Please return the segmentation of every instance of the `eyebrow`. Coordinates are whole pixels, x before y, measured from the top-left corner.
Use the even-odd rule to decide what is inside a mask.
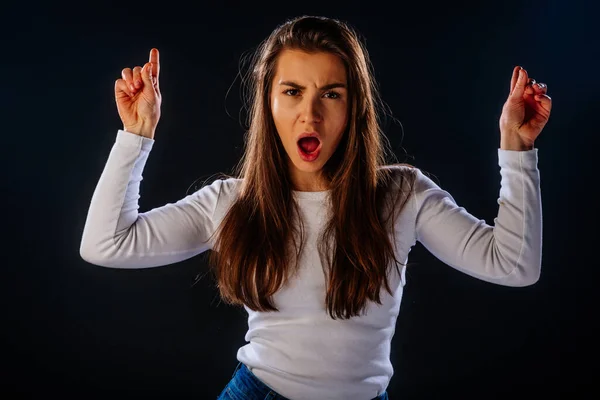
[[[336,88],[346,88],[346,84],[338,82],[333,83],[329,84],[322,86],[324,87],[318,88],[321,90],[326,90]],[[292,87],[301,90],[303,90],[307,88],[293,81],[282,81],[278,84]]]

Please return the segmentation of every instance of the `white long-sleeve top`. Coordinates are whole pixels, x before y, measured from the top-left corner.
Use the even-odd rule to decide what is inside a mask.
[[[293,192],[301,210],[307,241],[301,257],[299,273],[273,297],[278,312],[255,312],[246,307],[248,318],[247,344],[238,349],[237,357],[263,382],[279,393],[293,400],[367,400],[382,394],[394,373],[389,356],[405,282],[405,268],[391,268],[390,283],[393,295],[382,289],[382,306],[369,302],[366,315],[346,320],[332,320],[325,309],[325,278],[315,242],[326,221],[328,191],[320,192]],[[535,283],[541,274],[542,216],[537,150],[513,151],[498,149],[500,175],[499,210],[493,226],[471,215],[456,203],[450,195],[418,170],[412,196],[395,221],[397,259],[405,265],[411,248],[418,241],[435,256],[446,264],[478,279],[505,286],[523,286]],[[138,202],[143,170],[155,141],[120,129],[91,200],[80,247],[81,258],[93,265],[115,268],[146,268],[168,265],[188,259],[212,248],[214,240],[208,240],[237,196],[240,179],[218,179],[176,202],[140,213]]]

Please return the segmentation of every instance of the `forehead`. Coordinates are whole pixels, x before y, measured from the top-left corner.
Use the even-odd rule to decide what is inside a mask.
[[[329,81],[346,82],[346,69],[340,57],[331,53],[325,52],[317,52],[311,53],[299,50],[294,50],[286,49],[281,52],[276,62],[275,75],[276,81],[283,80],[288,80],[303,81],[307,83],[311,82],[317,84],[329,83]]]

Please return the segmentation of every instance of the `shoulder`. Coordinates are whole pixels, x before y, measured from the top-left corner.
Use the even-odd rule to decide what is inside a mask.
[[[381,166],[379,168],[384,176],[392,181],[397,185],[399,184],[403,186],[410,185],[411,191],[418,192],[434,188],[439,189],[435,176],[430,173],[410,164],[393,164]]]
[[[388,164],[379,166],[378,169],[379,171],[392,173],[397,176],[401,175],[410,174],[414,173],[418,168],[410,164],[404,163],[395,163],[393,164]]]
[[[222,196],[226,198],[230,198],[237,197],[241,188],[243,180],[235,177],[226,176],[222,178],[218,178],[215,182],[220,182],[221,192]]]
[[[195,185],[196,188],[190,196],[194,200],[215,208],[219,208],[225,205],[226,206],[231,203],[237,196],[242,180],[223,174],[218,174],[200,179],[200,183]]]
[[[209,210],[215,221],[220,220],[237,198],[241,187],[242,179],[220,173],[201,180],[200,188],[194,192],[193,196],[198,204],[200,203]]]
[[[420,172],[418,168],[412,165],[403,163],[394,163],[396,164],[391,164],[379,166],[378,169],[380,188],[387,192],[394,191],[394,188],[406,192],[411,192]]]
[[[449,195],[438,185],[436,177],[428,172],[409,164],[393,164],[380,166],[380,189],[389,194],[403,197],[407,199],[413,197],[422,201],[427,197],[436,194]],[[417,203],[421,202],[417,200]]]

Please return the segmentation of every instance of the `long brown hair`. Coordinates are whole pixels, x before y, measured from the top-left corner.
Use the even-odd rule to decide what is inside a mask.
[[[292,191],[285,150],[278,136],[271,113],[269,95],[278,56],[283,49],[297,49],[309,52],[329,52],[340,57],[346,68],[349,93],[349,122],[338,147],[322,170],[329,183],[331,215],[320,238],[318,247],[327,281],[326,308],[332,318],[351,318],[365,309],[367,299],[381,304],[380,293],[382,284],[391,295],[387,272],[393,261],[398,266],[394,251],[394,244],[388,235],[395,232],[390,222],[394,220],[394,209],[403,207],[410,192],[403,183],[413,183],[412,169],[386,165],[387,141],[380,128],[380,115],[377,111],[382,104],[374,78],[368,53],[356,32],[345,22],[323,17],[304,16],[289,20],[279,26],[259,46],[253,58],[248,74],[248,127],[245,138],[245,150],[233,176],[241,179],[239,194],[217,229],[215,243],[208,260],[214,272],[221,298],[228,304],[245,305],[254,311],[278,311],[270,297],[296,272],[304,241],[300,216]],[[384,218],[384,199],[391,200],[392,210]]]

